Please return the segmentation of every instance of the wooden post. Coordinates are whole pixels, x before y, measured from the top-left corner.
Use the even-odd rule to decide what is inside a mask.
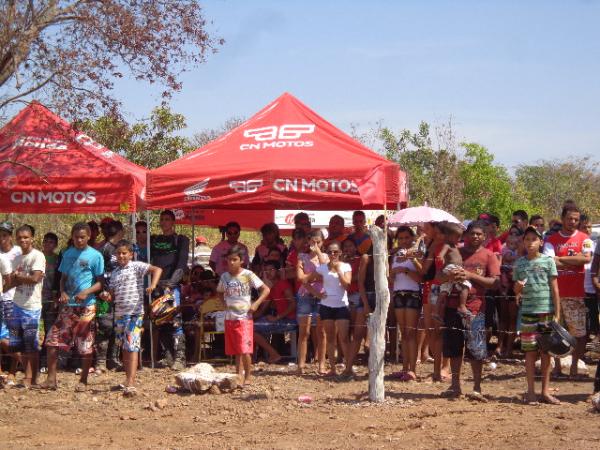
[[[370,229],[370,233],[373,245],[374,273],[375,278],[376,300],[376,308],[369,318],[368,325],[370,340],[368,368],[369,366],[369,400],[375,402],[383,402],[385,398],[384,381],[385,332],[387,315],[390,299],[387,276],[388,270],[387,237],[386,232],[377,226],[373,225]]]

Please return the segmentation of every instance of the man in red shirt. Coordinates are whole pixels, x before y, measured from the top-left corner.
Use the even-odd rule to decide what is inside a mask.
[[[466,305],[472,315],[471,319],[463,320],[457,311],[458,303],[458,297],[454,292],[449,296],[446,310],[444,314],[443,349],[443,356],[450,358],[452,373],[452,384],[449,390],[444,392],[443,396],[456,397],[462,395],[460,377],[465,344],[471,354],[471,364],[473,376],[473,392],[469,395],[473,400],[486,401],[481,392],[481,383],[483,362],[487,356],[487,351],[485,323],[485,290],[494,288],[497,284],[500,274],[500,265],[498,259],[488,250],[483,246],[486,236],[486,224],[482,221],[475,221],[470,224],[465,233],[465,246],[460,251],[463,261],[463,268],[455,271],[448,277],[448,281],[469,280],[472,285]]]
[[[554,257],[558,272],[558,284],[561,301],[562,314],[570,334],[577,339],[577,346],[572,355],[572,364],[570,370],[570,377],[577,377],[577,361],[585,353],[586,333],[586,325],[587,309],[584,301],[585,295],[584,285],[585,273],[584,267],[591,259],[593,243],[587,234],[578,230],[581,214],[579,209],[572,203],[564,207],[561,215],[562,225],[561,230],[548,237],[544,245],[544,254]],[[560,364],[555,364],[555,375],[560,374]]]

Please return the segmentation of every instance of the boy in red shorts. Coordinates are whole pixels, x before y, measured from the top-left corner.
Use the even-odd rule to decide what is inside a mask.
[[[222,274],[217,289],[218,293],[227,306],[225,321],[225,350],[227,355],[235,356],[236,368],[240,384],[249,384],[251,380],[252,363],[251,358],[253,351],[253,324],[252,315],[269,295],[270,289],[263,283],[259,277],[249,270],[242,267],[246,254],[245,248],[239,245],[233,245],[226,254],[227,262],[227,271]],[[251,300],[251,287],[260,290],[259,298],[252,304]]]

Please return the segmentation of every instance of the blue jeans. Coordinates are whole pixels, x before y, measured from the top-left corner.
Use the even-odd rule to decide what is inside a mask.
[[[316,327],[316,322],[319,315],[319,300],[309,294],[305,295],[298,295],[297,299],[297,303],[296,314],[298,319],[304,317],[309,316],[311,317],[312,325]]]

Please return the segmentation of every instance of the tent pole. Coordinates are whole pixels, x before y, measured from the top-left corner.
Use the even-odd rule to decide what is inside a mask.
[[[150,238],[151,233],[150,232],[151,228],[150,219],[150,211],[146,210],[147,237],[146,239],[147,251],[147,263],[150,263],[151,259]],[[153,324],[151,318],[149,322],[150,339],[151,365],[152,369],[156,368],[155,367],[154,349],[153,332]],[[150,301],[150,305],[152,299],[150,295]]]
[[[191,266],[193,267],[194,266],[195,256],[195,209],[192,209],[192,215],[191,219],[192,225],[192,261]]]

